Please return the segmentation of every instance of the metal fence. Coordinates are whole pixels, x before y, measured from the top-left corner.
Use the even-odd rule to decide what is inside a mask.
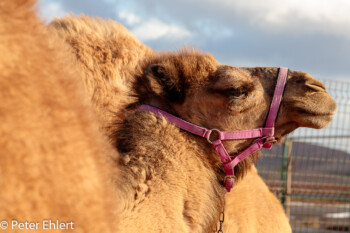
[[[331,124],[324,129],[320,130],[306,129],[302,128],[297,130],[290,135],[281,146],[277,146],[272,150],[264,150],[262,159],[259,160],[257,166],[260,174],[270,188],[271,191],[275,193],[282,203],[290,220],[294,233],[302,233],[306,232],[319,233],[339,233],[350,232],[350,82],[328,81],[323,81],[326,86],[328,91],[337,103],[338,111]]]

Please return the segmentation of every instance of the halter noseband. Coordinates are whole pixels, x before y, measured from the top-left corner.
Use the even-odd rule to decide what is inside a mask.
[[[274,137],[274,126],[283,94],[287,78],[288,72],[288,68],[281,67],[279,70],[277,82],[265,125],[265,127],[248,130],[234,131],[221,131],[217,129],[209,129],[190,123],[155,107],[148,105],[143,105],[138,108],[138,111],[149,111],[154,113],[155,115],[163,117],[180,128],[193,134],[206,138],[209,143],[213,145],[219,156],[222,162],[225,173],[224,183],[227,191],[230,192],[231,188],[233,187],[235,178],[234,171],[234,167],[241,161],[250,155],[264,147],[270,149],[276,141]],[[257,138],[252,145],[251,145],[232,159],[227,152],[221,141],[227,140],[248,139],[250,138]],[[217,139],[212,141],[210,137],[213,131],[217,133]]]

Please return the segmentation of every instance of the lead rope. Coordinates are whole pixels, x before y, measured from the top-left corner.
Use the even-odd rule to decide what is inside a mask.
[[[214,231],[212,232],[217,233],[223,233],[223,229],[222,229],[224,221],[224,208],[220,215],[219,224],[219,230],[218,228],[218,224],[216,224],[216,227]]]

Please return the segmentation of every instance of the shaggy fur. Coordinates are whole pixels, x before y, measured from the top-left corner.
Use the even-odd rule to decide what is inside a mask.
[[[107,130],[107,134],[121,153],[118,163],[121,171],[120,181],[117,182],[122,207],[120,228],[126,232],[210,232],[217,221],[224,201],[225,192],[222,185],[223,174],[217,154],[205,140],[182,131],[164,119],[158,118],[151,113],[134,111],[140,104],[152,104],[194,123],[210,128],[217,128],[221,130],[240,130],[261,127],[264,123],[275,86],[277,73],[277,68],[239,68],[221,65],[210,55],[191,50],[185,50],[174,53],[155,53],[138,42],[121,25],[111,22],[95,21],[86,17],[78,18],[70,17],[53,23],[52,27],[71,45],[82,73],[86,74],[86,82],[93,103],[100,113],[101,126]],[[325,91],[324,86],[307,74],[291,70],[276,126],[276,135],[279,140],[286,134],[301,126],[319,128],[326,126],[335,112],[335,103]],[[229,226],[231,232],[267,232],[290,232],[290,228],[279,204],[254,171],[243,180],[246,186],[237,184],[241,196],[249,196],[251,191],[249,183],[257,185],[256,190],[261,193],[255,202],[234,206],[239,196],[230,193],[227,209],[232,205],[236,212],[229,212],[233,218],[240,213],[242,218],[247,216],[252,209],[259,209],[255,205],[265,202],[276,210],[276,215],[270,215],[269,227],[262,223],[268,212],[256,212],[257,223],[252,220],[253,225],[250,231],[242,226]],[[123,106],[129,105],[130,114],[123,117],[118,116],[114,120],[112,114],[107,120],[101,117],[106,108],[116,113],[121,109],[114,110],[112,106],[118,106],[118,101],[109,105],[114,99],[121,101]],[[229,152],[233,155],[247,147],[253,140],[237,140],[225,144]],[[254,161],[255,155],[243,161],[235,172],[241,178]],[[102,89],[100,80],[111,80],[113,89],[122,83],[125,96],[120,98],[120,91],[110,92],[111,88],[103,81]],[[109,66],[98,66],[106,61],[105,57],[113,59]],[[95,88],[101,90],[98,98],[94,98]],[[108,75],[104,69],[112,69],[115,73]],[[112,54],[114,50],[114,56],[102,56],[99,54]],[[271,225],[276,221],[281,221],[278,226]],[[115,67],[114,63],[124,65]],[[124,117],[124,122],[119,124]]]
[[[125,116],[124,112],[119,110],[127,108],[126,106],[135,101],[130,92],[133,81],[135,71],[140,69],[139,61],[153,54],[151,50],[137,40],[121,25],[110,20],[94,19],[84,16],[77,18],[74,16],[60,20],[55,20],[50,25],[51,33],[56,33],[67,41],[73,49],[73,53],[77,60],[76,65],[82,73],[83,80],[85,88],[97,114],[104,133],[109,137],[117,130],[118,124],[122,122]]]
[[[110,182],[111,178],[117,176],[116,171],[110,169],[111,162],[106,157],[116,157],[116,152],[111,149],[99,132],[96,118],[92,114],[84,92],[79,74],[71,64],[73,60],[70,56],[65,44],[48,34],[44,26],[32,10],[33,1],[0,0],[0,9],[0,136],[0,220],[10,221],[15,219],[21,222],[40,222],[38,230],[20,230],[16,228],[4,232],[49,232],[42,227],[42,221],[46,219],[59,220],[63,222],[74,222],[74,230],[51,230],[57,232],[89,232],[93,233],[108,232],[116,232],[117,221],[115,214],[117,207],[114,190]]]
[[[271,193],[266,185],[257,172],[256,168],[253,166],[247,171],[247,175],[235,187],[231,192],[226,195],[225,211],[224,232],[231,233],[290,233],[292,232],[287,218],[281,205],[277,198]]]

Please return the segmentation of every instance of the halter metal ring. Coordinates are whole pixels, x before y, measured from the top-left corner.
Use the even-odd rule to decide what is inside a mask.
[[[214,141],[220,139],[219,133],[222,132],[220,130],[216,129],[210,129],[209,133],[206,139],[207,139],[207,140],[211,145],[213,142]],[[216,139],[212,140],[210,140],[210,137],[213,131],[217,132],[217,134],[218,134]]]

